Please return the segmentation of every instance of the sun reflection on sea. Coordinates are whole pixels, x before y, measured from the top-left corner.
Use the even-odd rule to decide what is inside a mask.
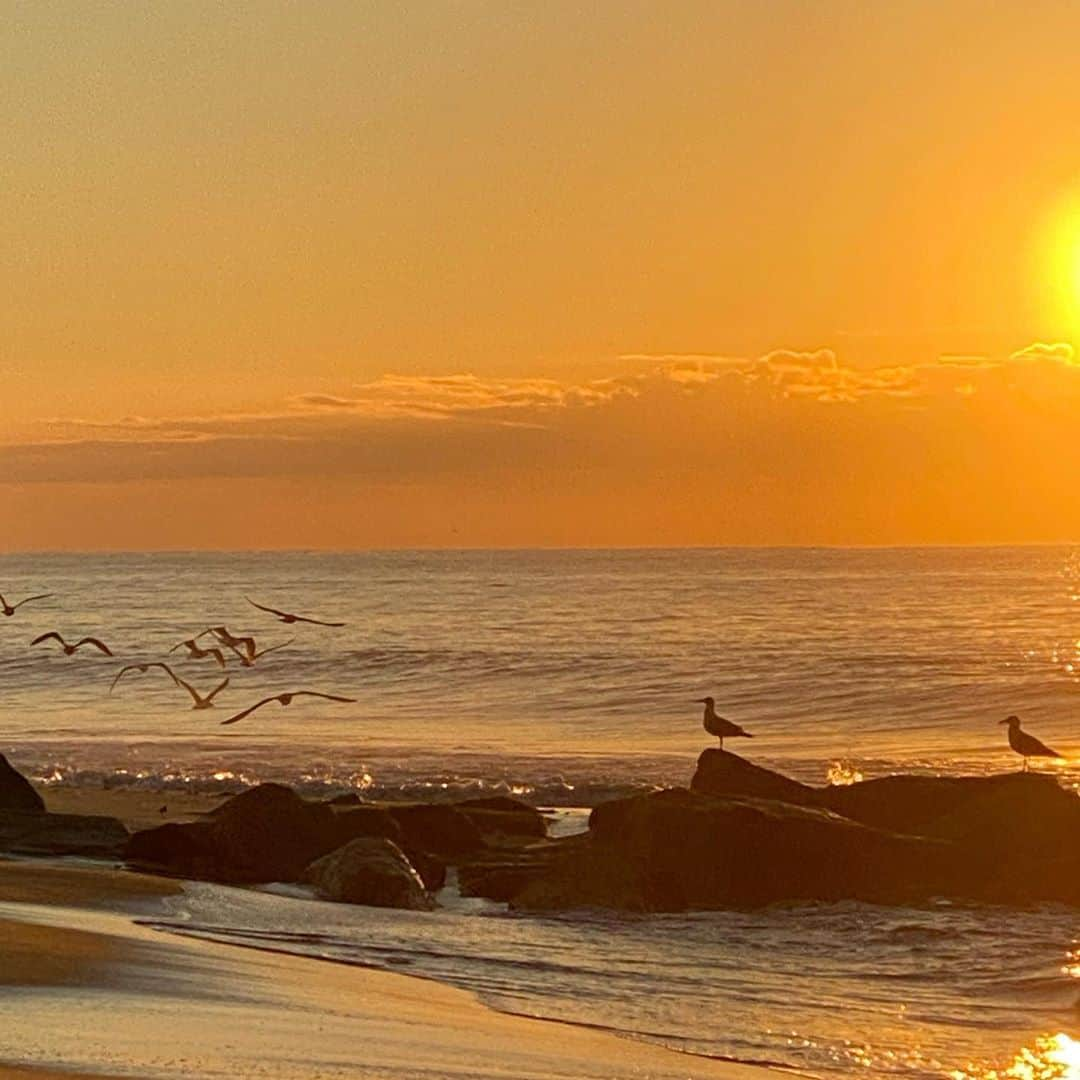
[[[956,1070],[951,1074],[952,1080],[1080,1080],[1080,1043],[1064,1033],[1059,1033],[1038,1038],[1032,1046],[1022,1048],[1010,1064],[1000,1069],[977,1066],[973,1064],[962,1070]]]
[[[830,763],[827,773],[827,784],[837,786],[845,786],[860,782],[864,779],[863,774],[850,762],[837,760]]]

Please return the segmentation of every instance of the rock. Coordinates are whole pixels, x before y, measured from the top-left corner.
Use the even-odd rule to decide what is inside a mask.
[[[398,845],[384,837],[369,837],[354,840],[311,864],[304,873],[303,880],[315,886],[320,896],[331,901],[415,910],[431,910],[433,904],[418,873]]]
[[[332,806],[353,806],[361,804],[361,797],[355,792],[347,792],[333,797],[326,800],[326,804]]]
[[[544,874],[571,849],[586,838],[577,836],[558,840],[548,840],[524,845],[517,849],[506,849],[483,853],[458,867],[458,885],[461,896],[482,897],[503,902],[511,900],[524,890],[530,883]]]
[[[699,793],[722,796],[746,796],[774,800],[802,806],[822,805],[822,794],[819,790],[800,783],[781,774],[754,764],[733,753],[709,747],[699,756],[696,770],[691,783],[691,790]]]
[[[465,812],[450,804],[404,804],[387,806],[388,810],[401,828],[405,843],[410,850],[424,851],[452,864],[458,862],[464,857],[483,848],[484,842],[480,830]]]
[[[587,905],[646,912],[753,907],[780,901],[849,899],[891,904],[917,902],[949,892],[954,880],[953,852],[946,842],[898,834],[858,824],[826,810],[755,798],[720,798],[678,788],[604,803],[592,812],[588,841],[524,888],[513,901],[514,908],[548,910]]]
[[[4,755],[0,753],[0,811],[10,810],[31,813],[43,813],[45,809],[44,801],[27,779],[10,764]]]
[[[376,837],[384,837],[401,845],[403,837],[402,829],[391,813],[384,808],[373,806],[361,806],[337,810],[332,816],[331,830],[335,841],[334,848],[343,846],[353,839]]]
[[[516,837],[545,838],[547,834],[546,819],[537,809],[520,800],[505,796],[491,796],[464,800],[452,804],[462,811],[478,829],[484,838],[497,840],[503,836]]]
[[[125,861],[138,868],[196,880],[229,880],[221,866],[215,843],[213,824],[208,822],[169,823],[133,834],[124,851]]]
[[[105,816],[89,815],[55,814],[32,811],[1,811],[0,816],[0,851],[28,854],[65,856],[76,855],[91,857],[117,857],[122,853],[129,837],[128,829],[117,819]]]

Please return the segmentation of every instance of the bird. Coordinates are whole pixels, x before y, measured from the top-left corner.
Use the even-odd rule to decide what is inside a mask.
[[[61,646],[66,656],[72,656],[82,645],[92,645],[104,654],[111,657],[115,654],[99,639],[92,637],[85,637],[73,644],[68,644],[58,632],[52,631],[39,636],[31,642],[32,646],[54,638]]]
[[[193,702],[192,710],[203,710],[214,707],[213,698],[230,684],[228,676],[216,687],[206,695],[202,695],[192,686],[180,677],[174,675],[174,680],[178,686],[183,687],[191,695]]]
[[[998,723],[1008,725],[1008,739],[1011,749],[1024,757],[1023,771],[1028,771],[1028,759],[1033,756],[1038,757],[1060,758],[1062,756],[1033,736],[1021,730],[1019,716],[1011,715]]]
[[[182,647],[188,648],[188,659],[200,659],[208,657],[213,657],[222,669],[226,666],[225,658],[221,650],[215,646],[205,649],[199,646],[196,639],[192,638],[173,646],[169,651],[171,653]]]
[[[250,655],[232,646],[228,646],[237,657],[244,667],[253,667],[256,660],[272,652],[285,647],[293,643],[296,639],[294,638],[280,644],[261,650],[255,650]]]
[[[201,637],[208,633],[213,634],[219,642],[235,650],[237,646],[242,646],[246,652],[249,658],[253,657],[256,650],[256,645],[254,637],[238,637],[230,633],[225,626],[210,627],[195,637]]]
[[[8,617],[12,616],[18,608],[28,603],[53,596],[55,594],[42,594],[28,597],[13,605],[9,604],[2,594],[0,594],[0,613]]]
[[[705,705],[703,725],[708,734],[719,737],[721,750],[723,750],[723,741],[725,737],[742,737],[753,738],[751,734],[738,725],[716,714],[714,697],[706,697],[696,701]]]
[[[293,691],[271,696],[260,701],[248,708],[221,722],[222,726],[233,724],[243,719],[270,702],[277,701],[283,706],[288,706],[296,696],[311,696],[337,702],[354,703],[356,699],[351,699],[346,697],[310,691]]]
[[[329,627],[343,627],[347,624],[340,622],[329,622],[286,612],[259,604],[245,596],[247,601],[259,610],[272,614],[284,623],[291,624],[300,622]]]
[[[145,673],[151,668],[159,668],[165,671],[172,678],[175,684],[176,678],[170,667],[166,664],[161,662],[146,662],[148,663],[132,664],[122,667],[113,680],[109,690],[110,694],[124,674],[130,671],[137,671],[141,673]]]

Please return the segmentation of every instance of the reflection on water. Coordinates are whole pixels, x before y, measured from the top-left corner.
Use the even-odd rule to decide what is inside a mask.
[[[952,1080],[1080,1080],[1080,1043],[1064,1033],[1059,1033],[1038,1038],[1032,1046],[1021,1048],[1012,1063],[1001,1069],[988,1069],[972,1065],[964,1070],[957,1070],[952,1073]]]

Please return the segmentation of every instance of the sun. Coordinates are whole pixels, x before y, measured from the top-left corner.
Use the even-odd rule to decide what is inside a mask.
[[[1080,334],[1080,194],[1074,194],[1060,204],[1052,215],[1047,229],[1045,245],[1051,302],[1049,314],[1054,323],[1068,328],[1072,335]]]

